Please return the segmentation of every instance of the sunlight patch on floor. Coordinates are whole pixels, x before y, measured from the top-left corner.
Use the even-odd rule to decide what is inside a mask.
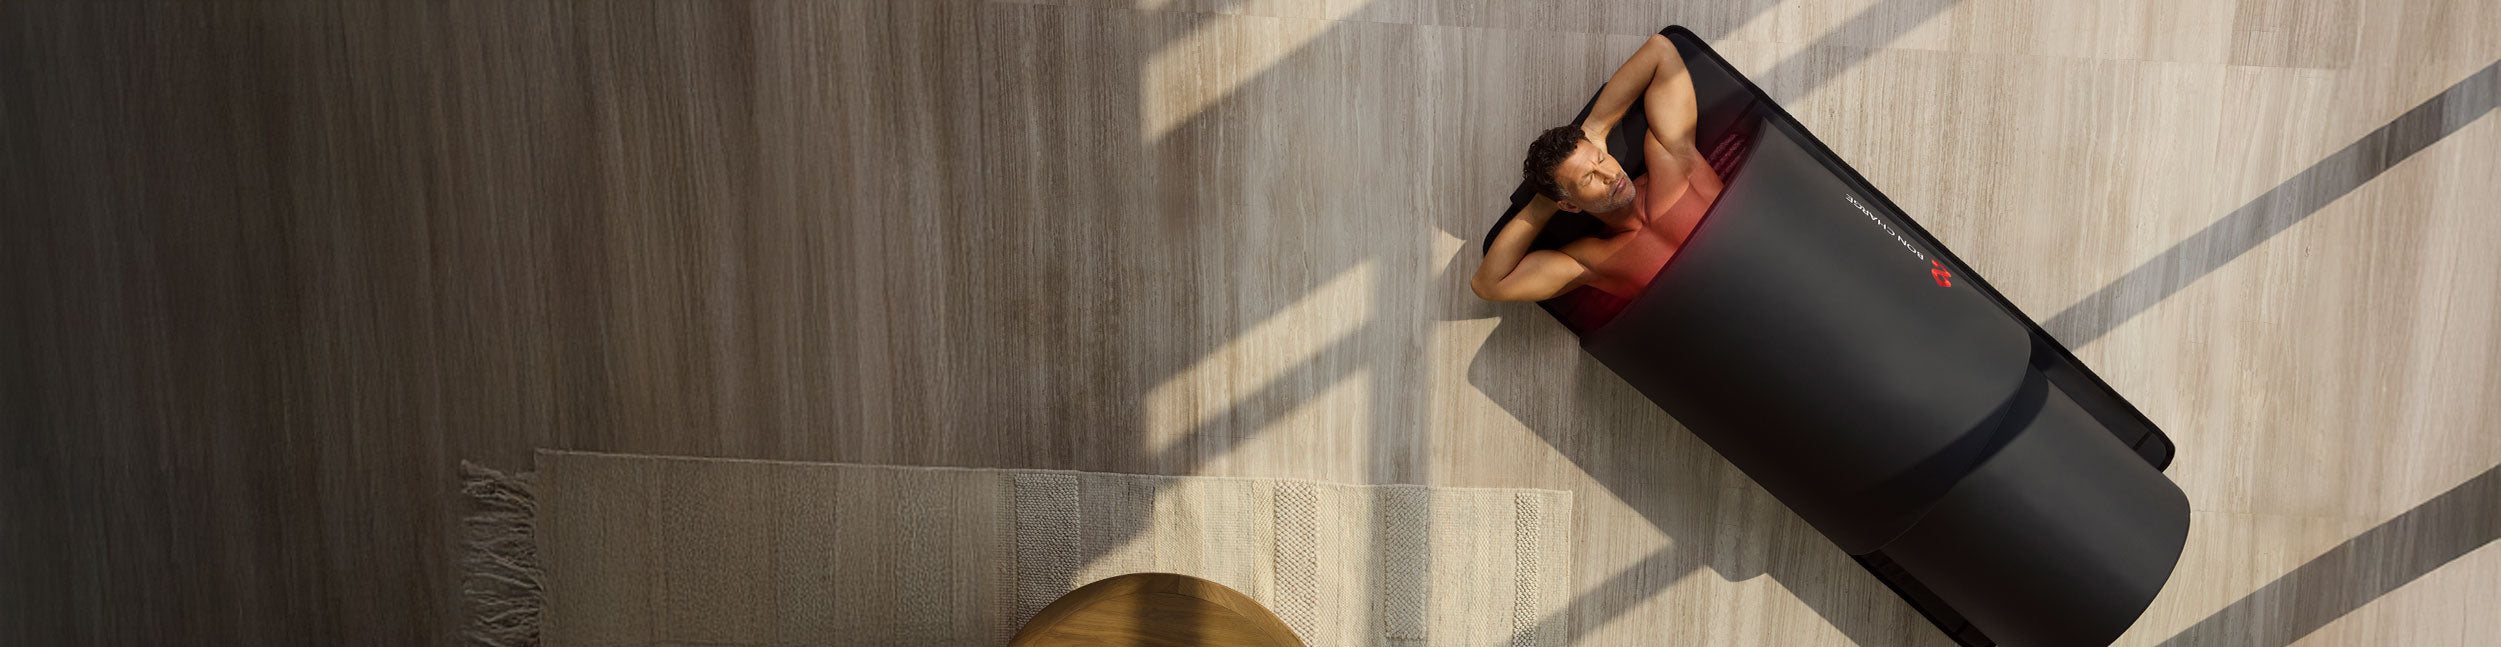
[[[1162,453],[1296,368],[1311,362],[1327,349],[1356,332],[1373,317],[1376,263],[1368,260],[1338,275],[1151,390],[1144,400],[1144,424],[1152,451]]]
[[[1173,40],[1152,55],[1142,71],[1141,111],[1144,141],[1153,143],[1258,77],[1319,36],[1336,27],[1339,21],[1369,5],[1370,0],[1336,3],[1319,10],[1320,15],[1306,18],[1282,18],[1224,15],[1208,17],[1187,34]],[[1140,0],[1141,9],[1168,4],[1170,0]]]

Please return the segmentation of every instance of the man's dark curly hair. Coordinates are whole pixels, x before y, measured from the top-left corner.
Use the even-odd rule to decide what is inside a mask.
[[[1554,173],[1561,163],[1575,152],[1580,142],[1585,139],[1585,133],[1580,127],[1573,125],[1562,125],[1543,131],[1530,145],[1523,166],[1523,172],[1526,179],[1535,190],[1553,200],[1562,201],[1565,197]]]

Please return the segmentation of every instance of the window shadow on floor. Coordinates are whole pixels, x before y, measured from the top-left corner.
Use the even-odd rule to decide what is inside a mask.
[[[2043,328],[2072,348],[2091,343],[2193,283],[2487,113],[2501,103],[2501,62],[2494,62],[2256,198],[2044,322]]]
[[[2162,643],[2166,647],[2276,647],[2288,645],[2380,597],[2501,537],[2501,466],[2496,466],[2307,562]]]

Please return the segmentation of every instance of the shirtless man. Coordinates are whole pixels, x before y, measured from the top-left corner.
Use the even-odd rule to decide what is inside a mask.
[[[1675,46],[1663,36],[1653,35],[1606,83],[1582,126],[1560,126],[1544,132],[1530,147],[1523,172],[1540,193],[1497,234],[1470,283],[1475,295],[1491,301],[1541,301],[1586,285],[1626,298],[1638,292],[1683,242],[1724,186],[1695,148],[1696,100],[1689,74]],[[1636,97],[1642,98],[1649,127],[1642,146],[1648,171],[1642,178],[1630,178],[1602,143]],[[1530,245],[1557,210],[1587,213],[1603,224],[1602,233],[1571,241],[1558,250],[1530,250]]]

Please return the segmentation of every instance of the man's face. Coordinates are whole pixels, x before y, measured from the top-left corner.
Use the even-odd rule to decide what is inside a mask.
[[[1558,202],[1558,207],[1565,210],[1598,213],[1612,212],[1630,205],[1635,193],[1631,181],[1618,162],[1601,147],[1583,138],[1572,155],[1556,167],[1556,179],[1566,198]]]

